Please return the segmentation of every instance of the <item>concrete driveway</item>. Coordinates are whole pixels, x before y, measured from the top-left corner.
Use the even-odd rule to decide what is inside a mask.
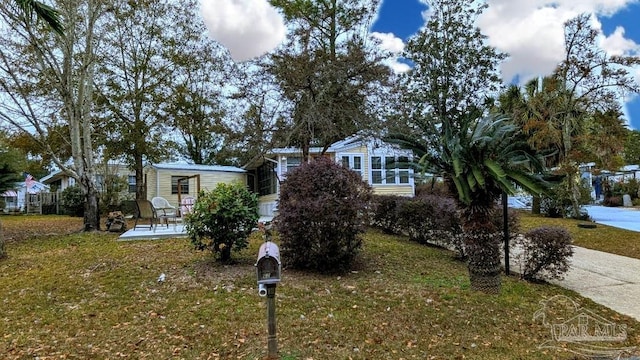
[[[564,280],[551,282],[565,288],[575,291],[581,295],[621,313],[632,317],[640,321],[640,260],[633,258],[597,251],[580,247],[575,247],[574,255],[571,261],[571,268],[566,275]],[[640,211],[632,208],[613,208],[601,206],[587,206],[586,209],[593,220],[597,223],[634,231],[640,231]]]

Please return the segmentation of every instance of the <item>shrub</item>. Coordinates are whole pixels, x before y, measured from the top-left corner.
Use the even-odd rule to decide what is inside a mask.
[[[559,227],[540,227],[532,230],[517,239],[519,240],[513,244],[520,247],[522,252],[516,257],[520,260],[521,268],[521,277],[526,280],[532,281],[548,279],[562,279],[569,268],[569,260],[573,253],[572,241],[569,233],[565,228]]]
[[[211,192],[201,191],[191,213],[185,217],[185,226],[192,243],[200,250],[208,249],[218,256],[221,261],[227,262],[231,260],[231,250],[239,251],[247,247],[249,235],[257,224],[258,216],[258,202],[257,195],[248,191],[244,185],[239,183],[230,184],[220,183]]]
[[[451,198],[437,195],[424,195],[409,200],[403,203],[398,206],[398,216],[400,224],[411,240],[421,243],[430,243],[442,246],[448,246],[453,245],[462,257],[465,254],[461,245],[461,239],[458,235],[462,232],[462,228],[455,201]]]
[[[99,199],[100,211],[102,214],[106,214],[110,212],[120,210],[121,205],[124,197],[127,197],[122,195],[124,190],[128,189],[128,184],[126,176],[108,175],[104,178],[103,190],[99,194]]]
[[[60,204],[65,214],[72,216],[80,217],[84,216],[85,204],[85,198],[83,193],[79,186],[75,185],[66,188],[62,191],[61,195]]]
[[[400,220],[398,216],[398,207],[400,207],[402,203],[408,201],[410,198],[392,195],[374,195],[372,199],[372,204],[371,225],[380,229],[387,234],[397,234],[401,232]]]
[[[286,265],[296,268],[327,272],[343,271],[349,268],[361,247],[361,240],[359,235],[365,231],[367,212],[371,199],[371,189],[361,178],[359,174],[344,167],[327,158],[319,158],[294,169],[287,174],[287,178],[281,185],[280,198],[278,207],[279,212],[274,222],[281,238],[281,252],[283,261]]]
[[[564,180],[552,188],[541,200],[541,211],[545,216],[555,218],[561,218],[570,217],[572,210],[571,190],[566,180]],[[578,200],[580,205],[584,205],[590,203],[591,199],[591,189],[590,185],[583,182],[579,188],[580,190],[580,195]],[[585,219],[586,213],[587,212],[581,211],[580,219]]]
[[[603,201],[603,205],[609,207],[619,207],[623,205],[623,200],[622,196],[609,196],[611,197],[606,197]]]
[[[432,178],[425,183],[417,185],[415,191],[416,197],[420,197],[426,195],[436,195],[444,197],[452,197],[452,193],[447,185],[444,181]]]

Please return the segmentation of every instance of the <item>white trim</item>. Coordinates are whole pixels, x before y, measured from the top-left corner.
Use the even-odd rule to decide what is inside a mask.
[[[342,158],[345,157],[349,157],[349,168],[352,170],[356,171],[358,170],[352,168],[351,165],[353,163],[353,159],[357,157],[361,158],[361,168],[359,171],[360,173],[362,178],[364,179],[365,173],[366,172],[365,165],[365,161],[366,157],[364,153],[336,153],[335,157],[335,161],[340,164],[342,164]]]
[[[410,186],[413,188],[415,187],[414,176],[414,170],[409,168],[405,169],[401,169],[397,167],[390,169],[386,169],[386,157],[394,157],[394,161],[397,161],[399,157],[406,157],[410,159],[411,157],[409,156],[391,153],[381,154],[383,153],[374,153],[369,155],[369,184],[373,186],[381,186],[385,187],[394,186]],[[389,170],[393,170],[395,174],[394,178],[395,182],[393,183],[386,183],[386,172]],[[408,183],[400,183],[400,171],[408,171]],[[381,172],[381,183],[373,183],[373,172],[377,171]],[[374,169],[372,158],[375,157],[379,157],[381,162],[381,169]]]

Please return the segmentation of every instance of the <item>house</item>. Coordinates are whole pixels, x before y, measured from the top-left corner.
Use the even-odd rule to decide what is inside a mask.
[[[10,212],[30,212],[32,209],[39,208],[40,204],[39,198],[36,195],[42,192],[49,192],[49,186],[41,182],[30,179],[27,191],[27,181],[16,183],[13,189],[5,191],[2,195],[4,202],[4,207],[3,212],[7,213]]]
[[[182,197],[187,196],[197,197],[199,190],[211,190],[220,182],[238,182],[246,183],[246,170],[231,166],[162,163],[160,164],[150,164],[144,167],[143,174],[143,180],[146,185],[148,199],[158,196],[163,197],[173,204],[177,205]],[[135,198],[136,182],[135,172],[120,164],[107,164],[96,169],[96,186],[100,192],[106,189],[106,181],[109,176],[126,177],[128,186],[124,192],[124,197]],[[40,180],[56,191],[61,191],[75,184],[75,180],[61,171],[55,171]]]
[[[147,186],[147,198],[150,199],[157,196],[163,197],[173,204],[179,204],[181,198],[185,196],[197,197],[200,190],[212,190],[220,183],[242,182],[243,184],[247,182],[246,170],[232,166],[208,165],[184,164],[153,164],[145,167],[144,176],[145,182]],[[135,187],[135,176],[133,186]]]
[[[361,174],[364,181],[371,185],[375,194],[382,194],[412,196],[416,193],[413,172],[406,164],[413,154],[409,151],[401,149],[393,145],[385,143],[378,139],[368,139],[354,136],[331,145],[324,154]],[[259,215],[265,217],[272,217],[277,208],[281,181],[285,179],[287,172],[298,166],[302,163],[302,151],[298,148],[275,148],[266,154],[255,158],[243,166],[247,173],[248,187],[259,195]],[[322,153],[322,148],[310,148],[310,156],[315,157]]]

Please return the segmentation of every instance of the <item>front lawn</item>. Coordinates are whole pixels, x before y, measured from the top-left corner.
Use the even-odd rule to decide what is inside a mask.
[[[571,234],[575,245],[591,249],[640,259],[640,232],[621,229],[600,224],[595,228],[591,229],[578,227],[578,225],[586,222],[572,219],[552,218],[543,217],[542,215],[532,215],[530,211],[520,211],[521,227],[523,232],[527,231],[536,227],[545,226],[558,226],[566,228]]]
[[[231,266],[214,263],[208,253],[194,251],[187,239],[122,242],[116,241],[117,235],[107,233],[34,236],[7,244],[10,258],[0,261],[0,353],[3,359],[108,359],[120,358],[151,359],[261,359],[266,353],[266,302],[257,295],[254,264],[261,237],[253,237],[250,248],[235,257],[239,263]],[[503,278],[503,291],[499,297],[470,292],[465,264],[453,259],[448,251],[409,242],[404,238],[372,231],[366,234],[363,253],[355,271],[341,275],[317,275],[285,270],[277,292],[278,343],[282,359],[536,359],[575,358],[570,352],[536,348],[551,337],[550,329],[533,316],[541,308],[540,301],[556,295],[567,295],[583,307],[610,321],[627,326],[628,341],[614,346],[640,346],[640,323],[555,286],[525,283],[513,277]],[[164,283],[157,280],[161,273],[167,274]]]

